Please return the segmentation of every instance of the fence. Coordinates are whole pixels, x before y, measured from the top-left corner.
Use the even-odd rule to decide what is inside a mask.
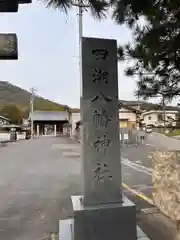
[[[10,133],[0,133],[0,141],[5,141],[10,140]],[[25,133],[19,134],[18,132],[17,136],[17,140],[25,139]]]
[[[121,130],[120,128],[120,142],[122,147],[125,146],[137,146],[141,144],[144,144],[145,139],[146,135],[146,133],[145,132],[140,130],[141,131],[135,130],[130,130],[126,128],[122,128]]]
[[[146,137],[146,133],[143,131],[139,130],[139,131],[134,129],[132,130],[131,130],[127,128],[121,128],[119,133],[120,135],[120,140],[121,146],[137,146],[144,143],[145,137]],[[73,135],[71,137],[77,141],[80,142],[81,138],[81,131],[79,130],[77,131],[75,131]]]

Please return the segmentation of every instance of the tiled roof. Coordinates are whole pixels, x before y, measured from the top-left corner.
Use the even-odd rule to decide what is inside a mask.
[[[71,108],[70,111],[72,113],[80,113],[80,109],[78,108]]]
[[[130,106],[127,105],[122,103],[119,103],[119,108],[123,107],[124,108],[129,110],[133,112],[139,113],[143,113],[144,111],[140,109]]]
[[[51,111],[34,111],[32,114],[32,120],[35,121],[68,121],[69,117],[69,116],[68,112],[64,111],[55,111],[57,112]],[[31,112],[29,118],[30,120],[31,118]]]
[[[1,119],[9,121],[10,119],[7,118],[3,116],[0,116],[0,120]]]

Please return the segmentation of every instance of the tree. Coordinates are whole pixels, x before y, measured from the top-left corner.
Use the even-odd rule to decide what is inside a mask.
[[[10,105],[5,105],[2,109],[0,113],[0,115],[1,115],[11,120],[11,123],[16,124],[22,124],[23,114],[17,105],[13,104],[8,104]]]
[[[44,101],[46,100],[39,98],[35,98],[34,101],[34,110],[49,111],[66,111],[70,108],[69,107],[65,105],[61,105],[50,101],[48,100]]]
[[[24,119],[25,117],[27,119],[29,117],[30,109],[29,107],[28,107],[24,109],[22,113]]]
[[[120,46],[118,50],[118,59],[123,60],[127,59],[135,60],[135,64],[127,69],[126,74],[129,75],[138,75],[137,86],[138,89],[135,93],[137,97],[149,98],[160,94],[165,99],[170,99],[180,95],[180,34],[180,8],[179,1],[175,0],[111,0],[110,4],[113,9],[113,19],[119,24],[127,24],[132,31],[133,36],[132,41],[124,46]],[[88,4],[90,5],[93,16],[100,18],[105,15],[106,10],[109,5],[105,0],[88,0]],[[42,0],[46,5],[48,7],[52,7],[56,9],[63,9],[66,13],[72,6],[72,0]],[[83,1],[79,0],[80,4]]]
[[[108,7],[108,3],[104,0],[88,0],[85,5],[87,5],[89,6],[93,17],[100,19],[101,18],[106,16],[106,12]],[[66,14],[67,13],[69,9],[73,7],[72,0],[39,0],[42,1],[45,5],[46,7],[51,8],[62,10],[64,10]],[[82,6],[84,2],[83,0],[79,0],[75,2],[79,3],[77,4],[82,4]]]
[[[175,0],[120,0],[118,1],[113,1],[114,10],[113,17],[118,24],[127,24],[132,29],[133,37],[132,41],[124,46],[120,46],[118,50],[118,56],[120,60],[130,59],[135,60],[135,64],[126,70],[126,74],[130,76],[134,75],[138,76],[136,96],[145,98],[149,98],[159,94],[164,96],[168,100],[180,95],[180,20],[180,8],[179,1]],[[144,20],[142,25],[142,16]]]

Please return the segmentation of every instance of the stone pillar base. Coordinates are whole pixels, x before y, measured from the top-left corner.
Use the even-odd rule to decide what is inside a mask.
[[[138,240],[149,240],[146,236],[136,225],[136,209],[134,204],[130,200],[123,196],[123,203],[111,204],[105,204],[97,206],[85,207],[82,204],[82,196],[73,196],[72,201],[74,213],[74,219],[61,220],[59,227],[60,235],[59,240],[110,240]]]

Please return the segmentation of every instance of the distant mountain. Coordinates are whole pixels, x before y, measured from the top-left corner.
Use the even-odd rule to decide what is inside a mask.
[[[0,109],[1,111],[2,107],[8,104],[17,104],[28,116],[28,114],[30,107],[30,103],[31,93],[26,90],[25,90],[6,81],[0,81]],[[65,109],[69,109],[70,108],[66,105],[59,104],[39,96],[35,96],[34,104],[34,108],[35,110],[54,111],[61,111]],[[162,106],[156,104],[143,101],[131,101],[122,100],[118,101],[124,105],[132,106],[136,107],[139,106],[141,110],[153,110],[162,109]],[[179,110],[179,108],[174,106],[166,106],[167,111],[168,110]]]
[[[30,103],[31,93],[25,90],[6,81],[0,81],[0,108],[1,110],[3,106],[9,104],[17,104],[23,111],[27,111],[28,112],[30,105]],[[35,96],[34,103],[34,109],[37,110],[56,111],[61,111],[65,109],[70,108],[68,106],[59,104],[46,99],[39,96]]]
[[[162,109],[162,106],[158,105],[160,104],[151,103],[144,101],[139,101],[137,100],[133,101],[119,100],[119,103],[123,103],[121,104],[130,106],[134,107],[138,107],[138,105],[140,109],[143,110],[147,111],[154,110]],[[179,111],[180,109],[179,107],[173,106],[166,106],[166,110],[172,110]]]

